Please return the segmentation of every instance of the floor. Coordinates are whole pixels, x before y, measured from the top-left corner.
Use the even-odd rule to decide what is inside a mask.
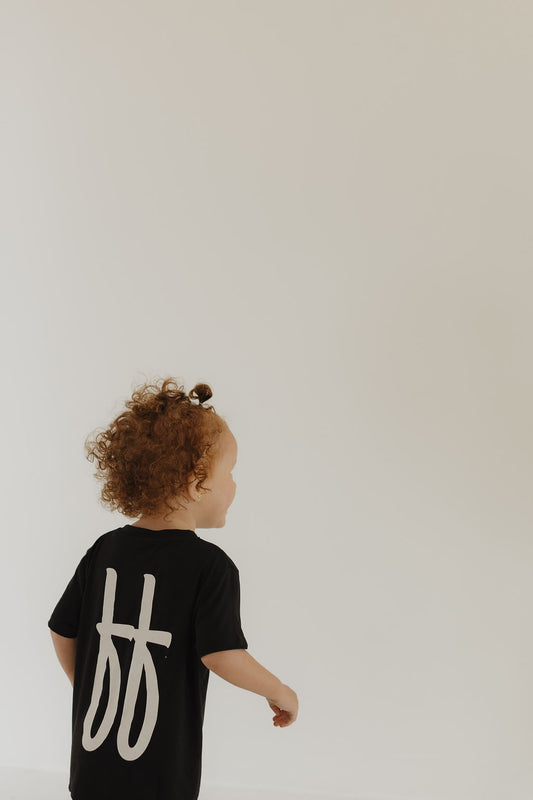
[[[0,800],[71,800],[70,794],[68,790],[68,777],[67,773],[48,772],[10,768],[0,768]],[[315,794],[302,794],[286,792],[275,792],[262,789],[223,787],[214,787],[203,783],[198,800],[337,800],[335,797]],[[355,796],[351,799],[345,796],[339,800],[356,800]]]

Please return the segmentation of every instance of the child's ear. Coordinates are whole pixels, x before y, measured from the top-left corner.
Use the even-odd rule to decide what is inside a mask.
[[[187,503],[191,502],[195,502],[199,499],[201,495],[198,491],[198,480],[193,474],[188,477],[187,481],[184,495],[183,500]]]

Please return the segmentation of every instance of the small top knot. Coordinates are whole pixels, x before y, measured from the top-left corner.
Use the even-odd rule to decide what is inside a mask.
[[[211,389],[209,385],[204,383],[197,383],[188,396],[192,397],[196,397],[200,405],[212,397],[212,393]]]

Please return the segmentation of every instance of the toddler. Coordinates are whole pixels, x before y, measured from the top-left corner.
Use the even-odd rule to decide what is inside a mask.
[[[204,403],[213,395],[209,386],[199,383],[188,395],[169,377],[160,385],[145,385],[133,393],[124,410],[95,440],[85,444],[88,458],[98,462],[96,477],[104,482],[100,499],[109,507],[137,520],[102,534],[84,554],[48,622],[58,657],[73,686],[72,725],[69,790],[73,800],[196,800],[200,791],[204,710],[210,670],[237,686],[264,696],[274,713],[273,726],[285,727],[297,720],[298,695],[247,653],[248,644],[241,627],[239,569],[221,547],[198,536],[195,528],[223,528],[228,508],[234,500],[236,485],[231,474],[237,459],[237,443],[225,420]]]

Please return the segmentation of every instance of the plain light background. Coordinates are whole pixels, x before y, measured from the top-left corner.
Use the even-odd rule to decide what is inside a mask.
[[[224,548],[241,570],[241,621],[252,655],[298,692],[300,717],[289,729],[274,728],[267,701],[211,675],[204,729],[202,800],[221,797],[220,787],[237,787],[229,796],[282,798],[288,791],[368,800],[530,800],[533,795],[532,486],[533,427],[532,314],[532,5],[527,2],[306,2],[266,0],[262,2],[13,2],[1,4],[2,141],[3,541],[2,765],[61,773],[68,784],[72,689],[55,656],[46,622],[85,551],[101,533],[133,520],[105,510],[82,443],[89,433],[110,423],[139,383],[173,375],[189,390],[200,380],[212,385],[214,408],[227,419],[238,441],[237,493],[224,528],[196,532]]]

